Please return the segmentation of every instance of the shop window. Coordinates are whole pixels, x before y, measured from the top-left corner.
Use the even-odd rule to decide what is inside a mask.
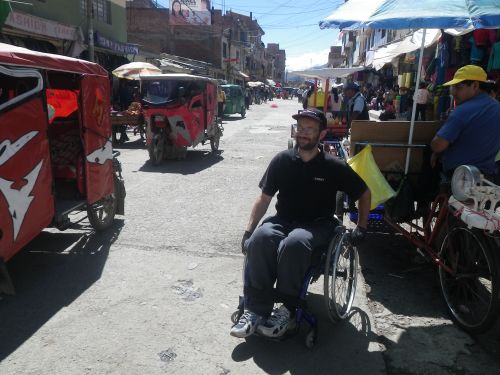
[[[112,24],[111,13],[111,4],[110,0],[89,0],[92,1],[93,18],[97,20],[108,24]],[[87,13],[87,6],[88,0],[80,0],[80,8],[81,14],[86,15]]]
[[[227,45],[224,41],[223,46],[223,58],[227,58]]]

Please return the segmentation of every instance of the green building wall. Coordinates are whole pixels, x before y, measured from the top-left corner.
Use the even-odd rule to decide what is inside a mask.
[[[12,8],[15,10],[51,20],[74,26],[81,27],[83,34],[87,36],[87,21],[86,16],[80,9],[80,0],[47,0],[44,2],[32,0],[33,6],[25,5],[16,3],[12,3]],[[94,18],[94,31],[97,31],[108,38],[125,44],[127,40],[126,0],[110,0],[111,16],[111,24],[99,21]]]

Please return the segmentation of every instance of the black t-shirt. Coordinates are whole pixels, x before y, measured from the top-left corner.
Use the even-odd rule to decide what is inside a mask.
[[[332,217],[335,211],[336,191],[346,192],[351,199],[358,200],[367,188],[363,180],[344,162],[328,154],[321,152],[313,159],[308,162],[303,162],[297,153],[297,149],[293,148],[279,153],[273,158],[259,184],[264,194],[271,196],[278,192],[276,208],[278,216],[292,222],[309,222],[321,218]]]

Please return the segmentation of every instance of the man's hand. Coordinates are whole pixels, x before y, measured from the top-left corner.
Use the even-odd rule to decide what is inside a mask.
[[[247,250],[246,248],[246,244],[247,240],[251,237],[252,233],[248,231],[245,231],[241,241],[241,245],[242,253],[245,254],[246,254]]]
[[[431,157],[430,164],[432,168],[435,168],[440,157],[440,154],[436,153],[432,153]]]
[[[356,246],[360,244],[360,243],[364,241],[366,235],[367,229],[362,227],[358,225],[350,234],[349,238],[349,242],[352,246]]]

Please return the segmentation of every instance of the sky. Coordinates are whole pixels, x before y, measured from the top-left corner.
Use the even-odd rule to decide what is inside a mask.
[[[211,4],[217,9],[230,10],[237,13],[249,15],[251,11],[265,33],[262,39],[264,43],[279,43],[281,49],[286,49],[286,69],[290,71],[306,69],[313,66],[326,64],[328,60],[328,53],[331,46],[339,44],[338,37],[339,31],[335,29],[320,30],[318,22],[325,18],[345,0],[326,0],[322,1],[300,0],[212,0]],[[169,0],[157,0],[160,4],[168,7]]]

